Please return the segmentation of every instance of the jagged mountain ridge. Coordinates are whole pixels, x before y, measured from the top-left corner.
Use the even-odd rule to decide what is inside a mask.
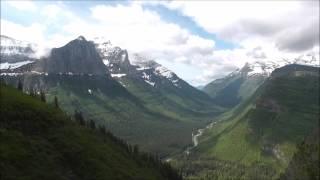
[[[173,72],[156,62],[140,54],[134,53],[129,56],[127,50],[122,49],[119,47],[114,46],[108,41],[102,38],[95,39],[97,49],[104,63],[107,67],[112,77],[115,79],[133,94],[141,98],[145,98],[146,94],[156,97],[168,106],[166,107],[179,106],[186,111],[210,111],[210,106],[215,106],[210,98],[204,93],[196,89],[180,78]],[[145,103],[154,103],[155,100],[145,99]],[[173,109],[178,107],[172,107]]]
[[[236,70],[231,73],[225,77],[215,80],[207,84],[202,90],[208,94],[220,105],[227,107],[233,107],[252,95],[255,91],[270,75],[275,69],[282,67],[286,65],[294,64],[298,64],[316,67],[319,67],[319,63],[313,55],[304,55],[292,60],[283,59],[276,62],[274,61],[257,61],[250,63],[246,63],[243,67]]]

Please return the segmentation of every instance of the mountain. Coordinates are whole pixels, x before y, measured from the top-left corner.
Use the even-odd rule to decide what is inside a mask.
[[[278,178],[280,173],[285,171],[294,154],[297,150],[296,146],[304,140],[313,130],[319,126],[319,68],[316,67],[292,64],[274,70],[271,74],[257,90],[254,94],[235,108],[228,112],[216,118],[212,125],[207,127],[198,140],[198,145],[192,149],[189,156],[182,155],[178,158],[178,167],[186,169],[186,174],[190,177],[210,177],[218,179],[230,179],[234,178],[253,179],[274,179]]]
[[[223,78],[215,80],[205,86],[202,90],[211,96],[217,104],[226,107],[233,107],[240,103],[243,100],[251,96],[255,91],[264,81],[275,68],[275,67],[272,63],[270,67],[265,64],[256,62],[252,64],[246,63],[242,68],[235,71]]]
[[[252,63],[246,63],[242,68],[238,69],[230,74],[223,78],[214,80],[205,86],[202,90],[211,96],[215,101],[218,104],[225,107],[233,107],[237,105],[244,100],[251,96],[255,91],[270,75],[275,69],[282,67],[286,65],[295,64],[305,65],[319,67],[319,63],[316,59],[314,55],[308,54],[309,55],[304,55],[292,60],[283,59],[276,62],[270,61],[256,61]]]
[[[117,136],[133,144],[138,144],[142,150],[157,153],[162,157],[178,151],[192,143],[191,136],[192,131],[207,124],[212,117],[224,110],[215,106],[208,95],[192,87],[172,73],[172,78],[158,73],[159,63],[154,67],[143,70],[141,66],[134,65],[130,63],[127,51],[117,47],[101,49],[98,42],[87,41],[84,37],[79,37],[62,47],[52,49],[48,57],[43,57],[32,63],[10,70],[1,70],[1,79],[7,83],[16,86],[20,80],[23,84],[24,91],[28,93],[33,92],[37,93],[44,92],[49,102],[53,102],[55,95],[59,100],[61,108],[71,116],[76,111],[81,111],[84,117],[89,120],[94,120],[96,124],[104,126]],[[151,78],[154,86],[146,82],[147,76]],[[178,87],[173,84],[172,80],[177,80]],[[103,46],[110,46],[106,42]]]
[[[201,90],[206,86],[204,85],[200,85],[196,86],[197,89]]]
[[[1,42],[0,59],[1,59],[0,70],[3,70],[14,69],[33,62],[36,60],[36,45],[28,42],[18,40],[2,35],[0,37]]]
[[[166,111],[167,115],[175,112],[167,112],[171,109],[175,111],[184,111],[180,116],[181,116],[188,111],[196,113],[199,112],[212,112],[216,111],[217,107],[209,96],[191,86],[179,77],[173,72],[154,61],[147,58],[140,54],[134,54],[129,57],[128,52],[118,47],[113,47],[109,41],[101,41],[96,44],[105,65],[107,66],[112,77],[125,87],[129,91],[136,96],[144,100],[145,103],[154,105],[156,102],[152,99],[159,99],[164,105],[157,105],[161,112]],[[174,110],[178,108],[181,110]],[[135,62],[132,65],[131,62]]]
[[[98,53],[95,48],[94,42],[87,41],[83,36],[79,36],[77,39],[73,40],[64,46],[59,48],[53,48],[49,57],[44,59],[40,61],[34,71],[42,72],[53,73],[60,73],[67,74],[65,73],[80,74],[106,74],[107,70],[104,65]]]
[[[167,164],[162,163],[157,159],[150,155],[139,152],[137,148],[132,146],[127,145],[124,141],[116,138],[111,134],[102,128],[95,128],[94,124],[90,123],[91,128],[77,123],[73,121],[59,109],[42,102],[38,98],[23,94],[14,88],[1,84],[0,89],[1,94],[0,109],[0,158],[1,180],[18,179],[53,179],[58,180],[75,179],[86,180],[93,179],[97,180],[108,179],[143,179],[148,180],[152,179],[156,180],[169,179],[181,179],[178,174]]]

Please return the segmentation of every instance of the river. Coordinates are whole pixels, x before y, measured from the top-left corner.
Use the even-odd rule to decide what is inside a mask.
[[[189,155],[191,150],[194,148],[198,146],[199,142],[199,137],[202,136],[205,130],[208,129],[212,128],[213,126],[214,125],[220,121],[215,121],[211,123],[206,126],[206,127],[198,129],[194,132],[196,132],[195,135],[192,131],[192,145],[186,148],[184,152],[187,155]],[[171,158],[166,158],[165,161],[167,162],[169,162],[173,159]]]
[[[186,153],[188,155],[190,154],[190,150],[198,146],[199,142],[199,137],[202,136],[205,130],[213,127],[213,125],[214,125],[219,121],[215,121],[211,123],[207,125],[207,126],[203,128],[197,129],[195,135],[192,131],[192,146],[187,147],[185,151],[183,152]]]

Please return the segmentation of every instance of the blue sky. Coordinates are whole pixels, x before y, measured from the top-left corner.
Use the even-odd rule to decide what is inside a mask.
[[[175,72],[182,78],[194,85],[206,84],[216,78],[222,77],[245,63],[258,60],[263,61],[283,57],[293,57],[311,51],[317,52],[319,48],[319,40],[309,40],[310,36],[316,38],[319,33],[317,26],[319,20],[317,16],[319,13],[318,2],[290,1],[273,2],[229,1],[225,2],[221,1],[173,1],[167,2],[161,1],[62,1],[1,1],[1,33],[22,40],[30,41],[44,46],[53,47],[61,46],[80,35],[85,36],[88,40],[101,35],[116,45],[128,49],[129,53],[137,53],[159,62]],[[263,60],[259,53],[266,55]],[[291,14],[291,19],[287,17]],[[300,46],[296,44],[305,44]],[[260,52],[256,52],[257,48]]]

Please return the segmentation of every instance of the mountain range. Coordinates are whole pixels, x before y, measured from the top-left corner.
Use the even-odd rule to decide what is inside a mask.
[[[257,61],[250,63],[246,63],[243,67],[236,70],[224,77],[213,81],[204,86],[202,90],[211,96],[217,104],[226,107],[233,107],[237,105],[241,102],[252,96],[256,90],[270,75],[275,69],[282,67],[286,65],[296,64],[319,67],[319,63],[313,55],[304,55],[292,60],[288,60],[284,59],[276,61]]]
[[[292,60],[260,61],[248,63],[223,78],[217,79],[200,88],[195,88],[179,77],[172,71],[142,54],[130,53],[126,50],[113,45],[105,38],[96,38],[89,40],[82,36],[70,41],[65,46],[49,49],[47,56],[39,56],[38,45],[1,35],[1,81],[12,86],[22,85],[23,92],[29,94],[44,94],[49,106],[57,103],[70,118],[80,113],[86,120],[86,124],[94,123],[98,127],[104,128],[123,140],[122,144],[137,144],[144,151],[156,154],[178,168],[186,179],[210,178],[215,179],[289,179],[295,176],[303,178],[317,176],[314,170],[310,170],[319,162],[315,155],[319,147],[315,141],[314,132],[318,132],[319,120],[319,63],[312,55],[302,56]],[[136,174],[129,174],[128,177],[139,177],[144,160],[138,159],[133,160],[128,158]],[[157,177],[162,178],[168,175],[159,173],[151,168],[152,173],[139,178]],[[301,162],[307,162],[307,166],[300,167]],[[2,91],[10,93],[6,86]],[[20,97],[16,91],[13,98]],[[114,170],[123,175],[118,168]],[[85,137],[89,133],[84,129]],[[76,146],[70,146],[72,150]],[[6,103],[0,104],[5,107]],[[89,161],[82,157],[85,162]]]
[[[16,55],[14,50],[1,61],[1,77],[9,84],[17,85],[18,81],[22,81],[26,92],[34,91],[39,92],[44,91],[49,102],[53,102],[54,97],[57,96],[62,108],[69,114],[73,114],[75,110],[82,112],[86,119],[92,119],[98,124],[104,126],[118,136],[134,144],[138,144],[145,150],[154,152],[164,155],[177,151],[191,143],[191,132],[195,129],[207,124],[212,117],[223,111],[222,107],[216,106],[209,96],[193,87],[181,79],[177,75],[154,61],[147,61],[134,65],[130,63],[127,51],[120,48],[111,46],[108,41],[89,41],[81,36],[58,48],[53,48],[48,56],[30,61],[21,60],[13,62],[7,60]],[[21,49],[21,43],[15,43],[11,37],[11,44],[4,44],[3,49]],[[6,41],[9,37],[0,37]],[[32,53],[25,56],[33,57]]]

